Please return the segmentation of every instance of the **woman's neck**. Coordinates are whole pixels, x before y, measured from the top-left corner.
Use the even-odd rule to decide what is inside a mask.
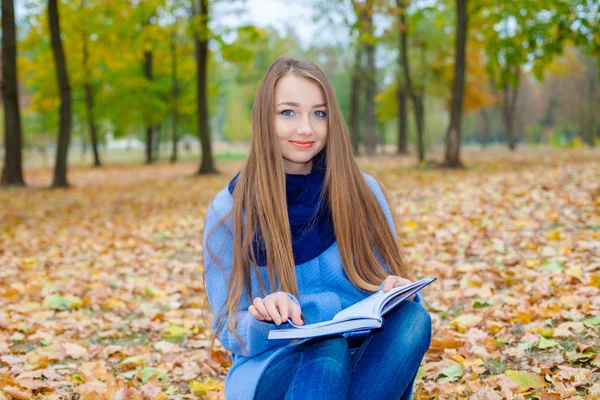
[[[286,174],[301,175],[307,175],[311,173],[313,164],[313,159],[306,163],[297,163],[284,159],[284,166]]]

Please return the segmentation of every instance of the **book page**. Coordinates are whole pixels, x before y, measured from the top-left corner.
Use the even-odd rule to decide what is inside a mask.
[[[406,285],[394,288],[385,293],[381,290],[375,293],[353,305],[337,313],[332,320],[335,321],[348,320],[358,318],[381,318],[383,314],[400,302],[404,300],[412,295],[435,280],[435,278],[419,280]]]

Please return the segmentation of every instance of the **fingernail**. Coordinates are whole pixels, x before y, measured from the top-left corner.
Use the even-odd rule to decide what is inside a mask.
[[[281,319],[280,318],[276,318],[275,321],[277,325],[281,324]]]

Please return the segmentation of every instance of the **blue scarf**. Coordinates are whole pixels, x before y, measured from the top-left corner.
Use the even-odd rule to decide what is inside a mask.
[[[286,174],[286,196],[294,260],[296,265],[302,264],[315,258],[332,245],[335,241],[332,217],[330,212],[327,195],[319,202],[323,187],[326,169],[326,165],[324,151],[321,151],[313,160],[313,166],[311,171],[308,175],[294,174]],[[254,252],[257,262],[261,266],[266,265],[266,249],[259,229],[253,243]],[[231,181],[228,186],[229,191],[232,195],[239,173]]]

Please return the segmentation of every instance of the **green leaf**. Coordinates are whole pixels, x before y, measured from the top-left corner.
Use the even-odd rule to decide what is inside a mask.
[[[494,304],[494,301],[492,300],[488,300],[490,301],[482,301],[484,302],[476,301],[474,302],[473,307],[475,309],[487,307]]]
[[[418,368],[417,374],[415,380],[418,381],[423,377],[426,371],[424,367],[422,366]]]
[[[533,344],[533,342],[520,342],[522,343],[518,343],[517,347],[522,350],[525,351],[526,351],[530,350]]]
[[[130,370],[132,371],[128,371],[121,374],[125,379],[129,379],[129,380],[134,378],[139,371],[137,370]]]
[[[165,337],[174,338],[181,338],[190,333],[191,331],[188,329],[184,327],[174,325],[170,325],[168,329],[168,333],[163,334]]]
[[[550,339],[546,339],[545,337],[541,336],[539,342],[537,346],[540,349],[545,349],[554,347],[558,346],[559,343],[554,340]]]
[[[571,351],[566,353],[567,359],[570,361],[577,361],[584,362],[594,358],[597,354],[594,349],[590,349],[582,353],[580,353],[576,351]]]
[[[460,377],[463,375],[464,371],[464,366],[460,363],[455,363],[455,364],[441,371],[440,374],[441,375],[452,378]]]
[[[593,318],[591,318],[586,319],[583,321],[585,325],[590,326],[595,326],[600,325],[600,315],[597,316]]]
[[[164,371],[156,368],[150,367],[143,367],[141,371],[142,373],[142,383],[146,383],[151,376],[156,375],[160,381],[165,381],[168,377],[167,373]]]
[[[82,377],[77,373],[76,373],[72,375],[72,381],[76,383],[83,383],[84,381]]]
[[[542,264],[541,268],[544,270],[554,272],[562,272],[564,268],[563,269],[562,263],[553,261],[549,262],[547,262],[543,264]]]
[[[540,389],[546,386],[546,382],[545,382],[543,377],[537,374],[528,372],[518,371],[512,370],[508,370],[504,372],[510,379],[517,383],[521,386],[525,388]]]
[[[80,307],[84,304],[80,298],[73,296],[64,297],[58,294],[54,294],[49,296],[44,299],[43,304],[44,307],[56,310],[65,310],[71,308],[75,308]]]

